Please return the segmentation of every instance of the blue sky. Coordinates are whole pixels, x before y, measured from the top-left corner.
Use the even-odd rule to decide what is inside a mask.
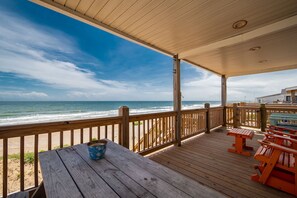
[[[117,37],[88,25],[42,7],[25,0],[2,0],[0,7],[0,100],[123,100],[172,100],[172,59],[164,55]],[[230,78],[228,82],[228,100],[254,100],[254,97],[281,92],[281,88],[297,85],[297,70],[287,71]],[[220,100],[220,77],[188,64],[182,63],[181,67],[182,93],[184,100]]]

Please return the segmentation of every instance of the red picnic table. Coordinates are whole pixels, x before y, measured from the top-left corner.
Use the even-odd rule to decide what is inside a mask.
[[[251,156],[251,153],[247,151],[244,151],[244,149],[247,150],[253,150],[253,147],[247,146],[246,143],[246,139],[252,139],[254,135],[254,132],[251,130],[245,129],[233,128],[226,134],[229,136],[234,136],[235,138],[235,143],[233,144],[234,148],[229,148],[228,151],[231,152],[236,153],[247,156]]]

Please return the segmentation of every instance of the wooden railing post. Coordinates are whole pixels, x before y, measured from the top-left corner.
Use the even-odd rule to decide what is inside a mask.
[[[210,104],[209,103],[205,103],[204,106],[204,107],[206,110],[206,132],[204,133],[210,133]]]
[[[261,104],[260,107],[260,113],[261,127],[261,131],[264,132],[265,132],[266,127],[267,123],[267,116],[265,104]]]
[[[225,127],[226,127],[227,123],[227,110],[226,106],[223,106],[223,122],[222,126]]]
[[[233,128],[238,128],[239,124],[239,113],[238,104],[237,103],[233,103]]]
[[[221,78],[221,104],[223,107],[223,122],[222,126],[226,126],[226,110],[227,94],[227,77],[224,75],[222,75]]]
[[[175,136],[176,140],[175,145],[180,146],[181,146],[181,130],[182,132],[181,125],[181,118],[182,120],[181,111],[181,92],[180,73],[180,60],[176,54],[173,58],[173,93],[174,111],[176,111],[177,112],[175,126]]]
[[[121,134],[119,134],[120,138],[119,142],[120,144],[121,145],[129,149],[129,108],[127,106],[123,106],[119,108],[119,116],[122,116],[121,132]]]

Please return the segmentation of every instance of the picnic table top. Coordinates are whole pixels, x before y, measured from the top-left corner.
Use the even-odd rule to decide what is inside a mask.
[[[232,128],[234,129],[230,129],[227,134],[227,135],[236,136],[243,136],[243,137],[252,139],[254,135],[254,131],[248,129]]]
[[[48,198],[55,197],[119,197],[176,197],[225,197],[222,194],[170,169],[137,154],[115,143],[108,141],[107,148],[104,159],[94,161],[89,158],[88,152],[86,144],[81,144],[66,148],[39,153],[39,157],[45,191]]]

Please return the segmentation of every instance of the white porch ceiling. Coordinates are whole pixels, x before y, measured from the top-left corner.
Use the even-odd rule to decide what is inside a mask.
[[[208,0],[31,0],[36,3],[121,37],[171,56],[178,54],[181,59],[220,75],[233,76],[251,74],[297,68],[297,0],[291,0]],[[232,28],[233,23],[239,20],[248,20],[247,26],[237,30]],[[260,46],[261,50],[250,51],[249,48]]]

